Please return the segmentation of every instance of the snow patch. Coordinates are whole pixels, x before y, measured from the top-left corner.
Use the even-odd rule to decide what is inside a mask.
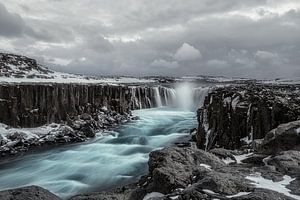
[[[249,153],[245,154],[234,156],[236,160],[237,164],[241,164],[243,160],[244,160],[253,154],[254,153]]]
[[[252,142],[251,138],[249,140],[249,136],[247,136],[245,137],[240,139],[241,142],[244,142],[249,145],[249,144],[253,143]],[[251,133],[250,136],[251,137]]]
[[[228,157],[225,159],[223,157],[222,161],[226,164],[235,163],[236,161]]]
[[[226,97],[223,101],[223,105],[226,106],[231,103],[231,97]]]
[[[300,128],[297,128],[296,131],[297,134],[300,134]]]
[[[225,197],[230,198],[238,197],[250,194],[252,192],[240,192],[234,195],[231,195]]]
[[[218,194],[213,191],[207,189],[203,189],[202,191],[208,194]]]
[[[212,169],[210,168],[213,168],[209,165],[205,164],[201,163],[203,164],[200,164],[200,167],[203,167],[211,171]]]
[[[163,197],[165,196],[161,193],[157,192],[151,192],[153,193],[149,193],[142,199],[145,200],[151,200],[149,199],[159,197]]]
[[[240,98],[238,97],[240,96],[238,96],[234,98],[231,103],[233,111],[234,110],[235,111],[238,103],[239,103]]]
[[[295,195],[291,194],[291,190],[285,187],[288,186],[291,182],[295,180],[295,178],[290,178],[292,177],[285,175],[284,177],[283,175],[283,180],[278,182],[273,182],[272,180],[266,179],[261,176],[261,173],[254,173],[256,174],[251,174],[251,175],[246,177],[247,180],[253,181],[253,185],[257,188],[260,188],[272,190],[277,192],[282,193],[287,196],[291,197],[295,199],[300,200],[300,196]]]

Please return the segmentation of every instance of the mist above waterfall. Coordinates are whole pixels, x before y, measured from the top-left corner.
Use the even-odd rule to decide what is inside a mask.
[[[185,83],[178,83],[175,88],[176,94],[176,106],[177,106],[182,109],[186,110],[190,110],[193,108],[194,102],[194,88],[196,87],[193,83],[187,82],[183,82]]]

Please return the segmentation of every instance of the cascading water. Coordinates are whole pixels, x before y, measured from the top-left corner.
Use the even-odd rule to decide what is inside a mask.
[[[198,87],[191,83],[180,83],[175,86],[175,89],[170,87],[159,86],[149,87],[131,87],[132,99],[131,106],[134,110],[138,109],[158,107],[167,106],[177,107],[178,108],[188,110],[194,110],[202,106],[205,97],[209,91],[209,87]]]
[[[190,83],[181,83],[176,86],[176,102],[177,106],[183,109],[187,110],[191,110],[193,107],[194,102],[193,99],[193,91],[194,85]]]
[[[156,102],[156,106],[158,107],[162,107],[161,94],[160,95],[159,87],[154,87],[154,93]]]
[[[193,103],[194,109],[196,109],[202,107],[202,106],[204,102],[205,98],[209,92],[211,88],[209,87],[198,87],[193,89]]]

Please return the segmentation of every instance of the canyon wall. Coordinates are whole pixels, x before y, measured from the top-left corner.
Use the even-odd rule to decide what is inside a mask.
[[[203,107],[199,109],[197,113],[199,125],[197,136],[197,143],[199,148],[208,150],[214,147],[223,147],[229,149],[235,149],[251,143],[255,139],[260,139],[264,137],[267,132],[281,124],[300,119],[300,92],[298,86],[289,85],[285,86],[259,85],[254,85],[250,84],[248,85],[228,86],[215,89],[206,96]]]
[[[70,84],[41,84],[37,85],[29,84],[2,84],[0,87],[0,122],[16,127],[18,126],[25,127],[34,127],[47,123],[64,121],[69,117],[79,115],[83,113],[93,114],[98,108],[100,108],[104,106],[121,114],[128,113],[130,110],[130,106],[131,98],[130,91],[127,87],[107,85]]]
[[[76,116],[84,113],[91,114],[95,113],[97,109],[99,109],[104,106],[108,109],[115,111],[121,114],[128,114],[132,110],[137,109],[157,107],[171,104],[174,101],[175,93],[174,89],[164,87],[150,86],[141,86],[131,87],[123,85],[80,84],[28,84],[0,84],[0,122],[15,127],[34,127],[49,123],[64,121],[73,116]]]

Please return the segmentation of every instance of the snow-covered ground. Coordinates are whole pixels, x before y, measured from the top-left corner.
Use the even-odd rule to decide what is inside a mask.
[[[50,74],[54,77],[50,78],[36,78],[38,77],[32,78],[25,78],[5,77],[0,77],[0,83],[52,83],[84,83],[89,84],[106,83],[116,84],[137,83],[153,83],[157,81],[149,79],[141,78],[128,77],[108,78],[91,78],[84,76],[75,75],[60,73],[56,72],[58,73],[52,74]]]
[[[292,78],[285,78],[281,79],[265,80],[258,81],[265,84],[280,84],[278,85],[283,84],[300,84],[300,77],[294,77]]]
[[[50,140],[60,133],[59,130],[63,125],[56,124],[54,123],[48,125],[40,126],[42,127],[30,128],[12,128],[4,124],[0,123],[0,140],[1,144],[0,147],[2,151],[9,148],[22,140],[22,142],[26,142],[30,143],[34,141],[37,141],[42,142],[42,140]]]

